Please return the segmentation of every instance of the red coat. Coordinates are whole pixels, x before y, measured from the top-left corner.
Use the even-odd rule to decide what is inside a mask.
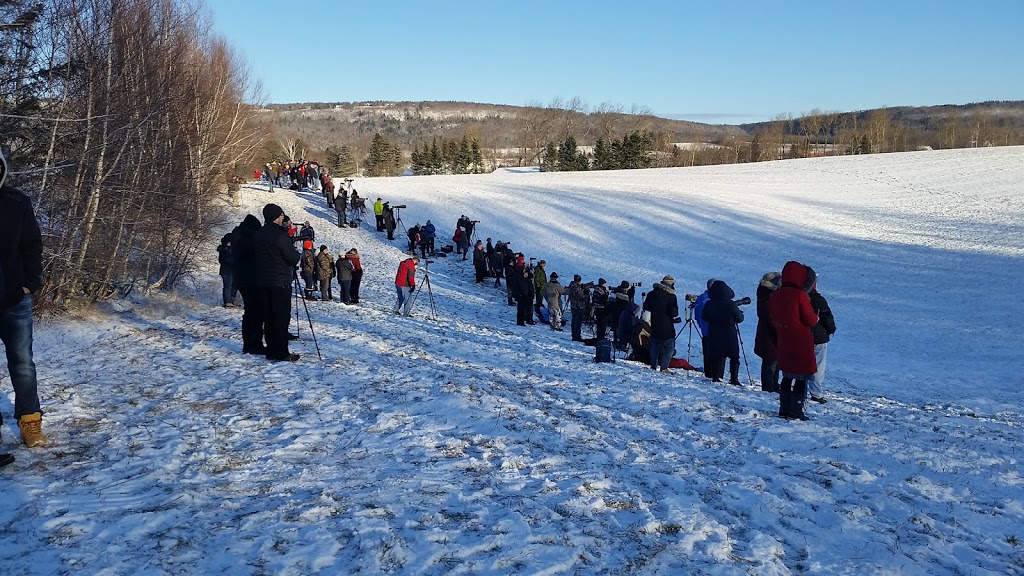
[[[782,286],[769,296],[769,309],[777,334],[777,344],[778,366],[783,373],[809,375],[817,372],[813,338],[811,327],[817,323],[818,319],[812,307],[805,287],[811,274],[810,268],[794,261],[789,261],[784,267],[782,273]]]
[[[400,263],[396,277],[395,285],[399,287],[415,287],[416,264],[412,258],[404,260]]]

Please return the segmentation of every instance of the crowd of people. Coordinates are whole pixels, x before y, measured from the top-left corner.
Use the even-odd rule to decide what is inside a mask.
[[[598,351],[594,358],[601,361],[602,346],[619,351],[625,359],[646,363],[650,368],[670,375],[674,367],[696,369],[686,360],[674,357],[681,332],[677,325],[695,325],[704,361],[702,374],[713,382],[724,382],[728,365],[728,383],[739,386],[740,357],[744,354],[738,325],[746,319],[741,307],[752,302],[749,297],[737,300],[735,292],[724,280],[709,278],[701,295],[686,294],[684,307],[679,306],[673,276],[666,275],[636,304],[636,289],[641,285],[624,280],[612,288],[604,278],[585,283],[578,273],[564,286],[558,273],[548,271],[546,262],[513,250],[511,242],[475,239],[477,221],[462,215],[457,221],[451,238],[456,256],[468,259],[471,242],[476,284],[493,281],[493,287],[504,287],[507,306],[514,307],[517,326],[544,324],[561,333],[568,324],[572,341],[593,345]],[[762,359],[761,390],[780,394],[780,417],[805,420],[804,399],[825,403],[823,384],[828,340],[835,331],[835,321],[825,298],[817,291],[815,271],[797,262],[788,262],[781,272],[766,273],[757,287],[757,329],[753,352]],[[285,220],[283,227],[292,237],[303,242],[299,263],[307,299],[333,300],[332,279],[338,278],[341,303],[357,303],[362,270],[354,247],[336,260],[322,244],[315,253],[313,231],[307,224],[297,232]],[[406,230],[409,258],[402,261],[396,274],[396,314],[410,316],[418,264],[424,259],[436,257],[439,231],[431,220],[422,225],[418,222]],[[319,174],[318,183],[328,203],[339,212],[338,226],[346,226],[348,209],[358,223],[362,202],[347,178],[338,195],[327,169],[305,165],[305,173]],[[404,205],[394,206],[378,197],[373,206],[377,230],[392,240]],[[232,291],[242,288],[238,280],[224,282],[225,306],[233,305]],[[222,254],[236,252],[237,234],[222,240]],[[268,349],[268,359],[287,359],[281,348]],[[261,350],[255,343],[245,349]]]

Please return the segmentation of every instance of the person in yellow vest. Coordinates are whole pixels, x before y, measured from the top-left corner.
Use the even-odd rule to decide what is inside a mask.
[[[384,231],[383,204],[382,199],[378,197],[373,206],[375,216],[376,220],[376,228],[378,232]]]

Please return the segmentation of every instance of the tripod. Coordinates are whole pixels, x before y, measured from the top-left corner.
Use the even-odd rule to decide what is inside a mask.
[[[693,317],[694,311],[694,303],[690,302],[684,310],[684,323],[677,332],[674,340],[678,340],[683,330],[688,328],[687,357],[687,362],[690,362],[692,342],[692,337],[695,326],[697,329],[698,336],[701,336],[699,326],[697,326]]]
[[[318,357],[321,361],[323,360],[319,346],[315,334],[305,297],[301,298],[309,326],[314,342]],[[295,287],[295,299],[299,301],[299,292],[301,288],[298,277],[297,272],[293,271],[293,283]],[[298,334],[299,318],[298,306],[296,304],[296,334]]]
[[[438,315],[434,298],[432,292],[432,288],[430,283],[429,270],[428,264],[432,261],[423,258],[424,266],[424,283],[427,288],[429,299],[432,319],[437,320]],[[409,297],[413,299],[409,309],[411,310],[421,291],[416,291]]]
[[[400,230],[407,236],[407,230],[400,216],[400,208],[392,208],[394,214],[395,220],[395,224],[393,232]]]

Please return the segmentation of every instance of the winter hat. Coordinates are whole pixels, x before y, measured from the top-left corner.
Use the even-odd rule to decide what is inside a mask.
[[[313,248],[313,244],[311,241],[307,240],[303,242],[303,248],[306,249],[310,250]]]
[[[601,278],[599,278],[598,283],[599,286],[602,286],[606,284],[607,283],[605,279]]]
[[[582,279],[581,275],[576,274],[575,276],[574,274],[574,281],[582,281]]]
[[[710,289],[713,284],[717,282],[718,282],[718,280],[714,278],[710,278],[707,282],[706,287],[708,289]]]
[[[6,159],[0,151],[0,187],[2,187],[7,175],[8,169],[8,165]]]
[[[665,276],[664,276],[661,282],[662,284],[670,286],[674,286],[675,280],[673,276],[671,275],[667,275]]]
[[[624,280],[619,284],[619,289],[625,290],[629,288],[629,283],[625,280]]]
[[[321,244],[320,249],[321,252],[329,250],[327,249],[329,248],[325,245],[322,245]]]
[[[549,277],[551,281],[557,280],[558,276],[559,275],[555,272],[552,272]]]
[[[279,206],[275,204],[271,203],[264,206],[262,213],[266,222],[271,222],[275,220],[283,214],[283,209]]]
[[[781,275],[777,272],[770,272],[763,275],[760,285],[770,290],[775,290],[780,286],[781,282]]]
[[[230,242],[231,240],[231,235],[230,233],[224,235],[221,240],[221,244],[226,244]]]

